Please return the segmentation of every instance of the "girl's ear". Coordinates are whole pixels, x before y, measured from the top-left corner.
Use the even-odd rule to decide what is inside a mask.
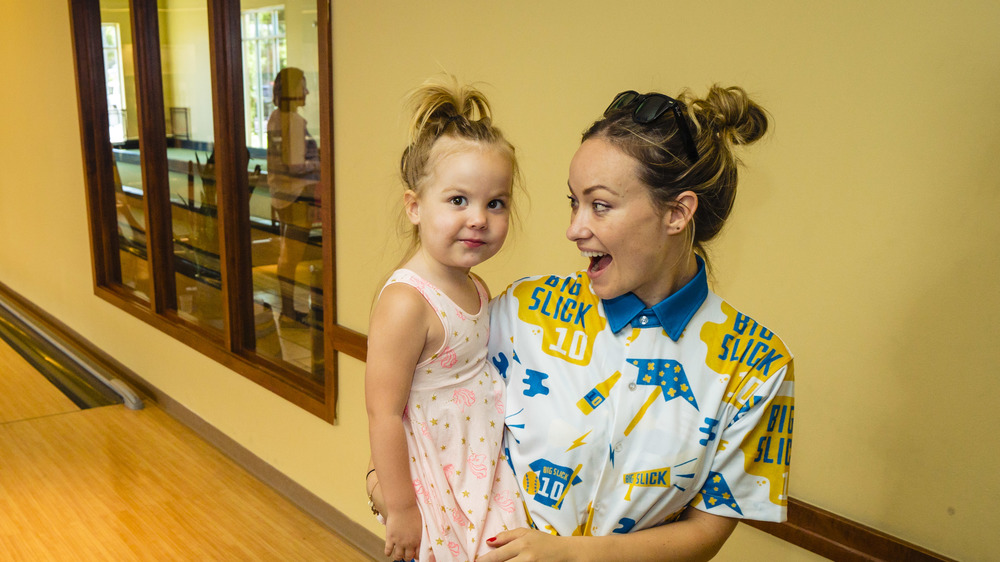
[[[684,231],[692,219],[698,206],[698,197],[693,191],[684,191],[675,198],[674,203],[669,209],[664,217],[665,225],[669,234],[678,234]]]
[[[420,222],[419,217],[419,202],[417,194],[412,190],[407,189],[403,194],[404,202],[404,210],[409,220],[414,226],[418,226]]]

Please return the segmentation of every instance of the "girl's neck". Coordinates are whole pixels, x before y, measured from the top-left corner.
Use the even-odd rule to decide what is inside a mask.
[[[470,275],[471,268],[453,267],[443,264],[426,254],[421,247],[402,267],[413,271],[442,290],[453,301],[467,311],[473,312],[479,309],[479,294],[475,284]]]

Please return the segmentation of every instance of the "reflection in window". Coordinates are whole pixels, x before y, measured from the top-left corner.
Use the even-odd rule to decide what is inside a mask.
[[[272,96],[272,86],[271,81],[279,69],[287,65],[284,12],[282,7],[242,11],[242,34],[244,77],[244,103],[246,115],[246,129],[249,147],[266,148],[266,124],[270,113]]]
[[[117,235],[120,282],[137,296],[148,301],[150,292],[150,273],[148,260],[142,167],[137,135],[128,131],[128,114],[136,105],[127,101],[135,95],[134,76],[123,57],[132,53],[132,39],[129,4],[120,0],[101,0],[101,26],[105,73],[105,90],[108,102],[109,126],[112,145],[106,149],[113,153],[113,171],[117,225]]]
[[[252,231],[254,301],[273,310],[276,320],[276,335],[266,334],[257,326],[257,354],[307,372],[315,382],[323,382],[322,228],[319,193],[320,168],[318,128],[309,125],[318,123],[319,101],[312,91],[318,79],[318,50],[315,4],[291,1],[281,10],[243,11],[246,93],[248,114],[253,103],[255,115],[266,115],[261,129],[266,150],[266,175],[259,180],[250,202],[251,222],[262,226]],[[244,0],[243,8],[252,0]]]
[[[124,142],[126,138],[124,78],[119,25],[115,23],[102,23],[101,25],[109,119],[109,130],[111,142],[116,143]]]
[[[164,117],[168,137],[166,146],[173,249],[173,266],[178,314],[183,318],[219,334],[224,329],[219,251],[218,196],[214,162],[214,133],[209,45],[207,3],[190,2],[184,10],[165,10],[160,12],[159,31],[164,106],[168,112]]]

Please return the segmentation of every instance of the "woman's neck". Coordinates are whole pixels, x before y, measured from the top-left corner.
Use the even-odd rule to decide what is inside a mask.
[[[646,307],[651,307],[661,302],[678,291],[686,285],[697,275],[698,269],[697,260],[694,253],[689,251],[675,257],[666,257],[667,260],[676,260],[674,266],[669,269],[669,273],[658,286],[658,290],[649,294],[636,294]]]

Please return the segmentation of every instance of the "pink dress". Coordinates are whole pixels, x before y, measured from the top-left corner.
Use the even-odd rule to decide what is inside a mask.
[[[491,550],[485,541],[504,530],[527,526],[523,504],[513,473],[501,447],[504,422],[505,384],[486,357],[489,337],[488,295],[477,279],[476,286],[480,296],[480,309],[475,315],[463,310],[438,288],[411,271],[400,269],[393,273],[387,284],[404,283],[418,290],[442,321],[446,336],[443,346],[435,355],[417,365],[403,418],[411,464],[410,469],[424,528],[417,559],[421,562],[450,561],[471,561]]]

